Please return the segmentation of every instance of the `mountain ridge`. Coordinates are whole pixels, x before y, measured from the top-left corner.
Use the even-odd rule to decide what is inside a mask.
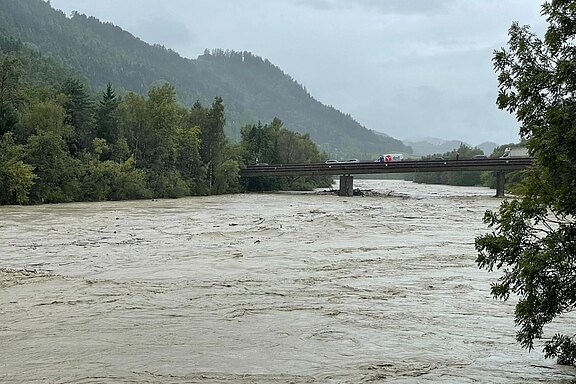
[[[266,122],[277,116],[290,129],[302,133],[309,134],[312,140],[333,157],[355,157],[370,158],[387,151],[411,153],[411,148],[399,140],[364,127],[350,116],[313,98],[304,87],[267,60],[251,53],[217,49],[205,52],[196,59],[188,59],[169,49],[157,44],[151,45],[119,27],[107,22],[75,12],[69,17],[42,0],[4,0],[0,6],[0,25],[10,35],[35,48],[40,52],[59,61],[86,77],[93,87],[100,89],[111,83],[120,90],[145,94],[150,87],[167,82],[175,86],[181,102],[189,108],[196,100],[208,105],[216,96],[222,97],[226,106],[227,118],[226,134],[235,142],[240,138],[240,129],[243,125],[260,121]]]

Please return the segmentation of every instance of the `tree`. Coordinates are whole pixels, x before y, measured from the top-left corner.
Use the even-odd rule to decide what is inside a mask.
[[[159,87],[153,87],[149,90],[148,99],[146,103],[147,115],[146,123],[149,127],[148,131],[149,135],[148,139],[151,140],[146,147],[145,156],[145,166],[157,171],[161,171],[171,167],[174,163],[175,159],[175,139],[176,133],[182,122],[183,108],[178,105],[175,88],[171,85],[165,84]]]
[[[79,168],[79,161],[71,157],[66,147],[66,144],[62,137],[53,131],[46,131],[30,137],[27,144],[27,151],[26,162],[34,166],[35,172],[38,177],[36,184],[32,186],[30,197],[33,202],[50,203],[69,202],[79,200],[80,190],[80,186],[78,178]]]
[[[218,175],[217,170],[223,161],[223,152],[226,146],[226,138],[224,132],[225,118],[223,100],[219,97],[215,97],[211,107],[206,114],[206,124],[200,126],[201,130],[200,137],[202,143],[201,152],[202,161],[206,168],[206,175],[209,187],[212,190],[217,181],[216,178]]]
[[[480,267],[489,270],[499,269],[503,274],[490,288],[494,297],[506,300],[513,294],[518,297],[515,314],[518,342],[527,349],[533,349],[535,341],[544,337],[544,327],[557,317],[573,310],[576,303],[576,168],[576,49],[574,41],[576,34],[576,3],[571,0],[553,0],[542,5],[542,13],[549,24],[544,40],[537,37],[528,27],[513,23],[509,31],[508,49],[496,51],[493,60],[499,83],[498,107],[513,113],[521,124],[520,133],[536,162],[522,183],[522,195],[509,201],[504,201],[497,212],[487,211],[484,220],[493,231],[476,239],[477,262]],[[545,357],[556,357],[559,364],[574,364],[576,360],[576,336],[558,333],[544,343]]]
[[[215,171],[215,179],[213,187],[213,193],[218,194],[231,193],[235,193],[239,192],[239,172],[240,168],[238,162],[234,160],[228,159],[219,165]]]
[[[57,134],[68,141],[74,134],[73,128],[65,123],[66,117],[66,112],[63,107],[52,101],[40,102],[30,104],[22,115],[20,127],[18,131],[23,142],[30,136],[49,131]]]
[[[146,101],[143,96],[133,93],[129,93],[120,104],[118,108],[119,119],[121,130],[124,134],[128,147],[132,149],[137,164],[142,163],[145,155],[148,151],[148,146],[153,145],[149,126],[146,122]]]
[[[275,123],[279,119],[274,119],[273,124],[262,126],[261,121],[256,125],[252,124],[244,126],[241,130],[242,141],[245,151],[244,156],[244,160],[246,164],[263,163],[279,163],[278,152],[278,139],[279,133],[282,123]]]
[[[30,106],[22,118],[22,131],[26,133],[27,140],[25,161],[34,167],[34,172],[38,177],[30,192],[31,201],[48,203],[67,202],[79,200],[79,183],[78,179],[79,167],[79,162],[71,157],[67,144],[67,140],[73,133],[73,129],[65,123],[66,113],[64,109],[52,101],[36,103]]]
[[[36,178],[31,165],[24,163],[23,158],[23,147],[15,143],[12,133],[5,133],[0,139],[0,204],[26,204],[29,200],[29,194]]]
[[[0,51],[0,135],[13,130],[18,120],[17,112],[16,112],[21,100],[21,89],[22,63],[13,55],[3,55]]]
[[[76,135],[75,142],[69,145],[76,156],[83,150],[88,148],[91,144],[95,136],[94,132],[93,111],[93,105],[85,86],[78,79],[67,79],[62,86],[62,91],[67,97],[64,107],[67,113],[66,123],[74,127]]]
[[[261,125],[261,123],[244,126],[241,131],[242,139],[241,146],[243,150],[242,158],[245,164],[264,163],[303,163],[322,162],[327,159],[327,155],[319,150],[315,143],[311,140],[308,134],[302,134],[285,129],[280,119],[274,118],[270,124]],[[303,177],[288,178],[284,177],[268,177],[249,178],[243,181],[247,190],[257,191],[291,189],[300,190],[306,190],[322,186],[330,186],[332,181],[330,176]]]
[[[176,168],[180,173],[183,179],[188,185],[189,193],[194,195],[201,194],[207,194],[208,192],[204,186],[203,180],[205,179],[204,175],[205,169],[202,165],[200,154],[200,148],[201,144],[199,139],[200,131],[198,126],[193,128],[182,128],[177,130],[176,137],[177,142],[176,155]]]
[[[147,117],[145,123],[148,127],[149,139],[153,140],[148,144],[144,153],[144,161],[143,166],[149,169],[149,183],[157,197],[168,197],[172,198],[186,196],[190,191],[188,185],[182,178],[181,174],[176,170],[178,151],[178,132],[183,125],[187,123],[188,111],[177,102],[175,87],[169,84],[150,88],[146,103]]]
[[[119,101],[111,84],[109,82],[106,89],[102,94],[96,110],[96,136],[104,139],[110,143],[114,143],[118,140],[120,136],[117,112]]]
[[[263,125],[259,121],[257,125],[251,124],[244,126],[241,130],[243,152],[243,160],[245,164],[266,163],[278,163],[278,145],[279,125]],[[248,178],[243,180],[244,186],[247,190],[254,191],[279,190],[282,189],[283,178],[264,176],[262,177]]]

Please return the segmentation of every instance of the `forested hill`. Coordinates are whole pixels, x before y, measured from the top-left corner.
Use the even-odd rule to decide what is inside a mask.
[[[34,51],[57,61],[86,77],[93,87],[103,89],[107,83],[112,83],[121,90],[145,94],[151,86],[167,82],[175,86],[181,103],[189,107],[197,100],[206,105],[217,96],[222,97],[226,108],[227,122],[226,131],[233,140],[239,139],[239,130],[243,125],[259,121],[269,121],[274,117],[280,118],[289,129],[308,134],[323,149],[337,157],[353,156],[370,158],[377,154],[389,151],[410,153],[411,149],[398,140],[377,133],[362,126],[350,116],[317,101],[299,84],[268,61],[250,53],[219,50],[207,51],[196,59],[187,59],[170,50],[158,45],[150,45],[118,27],[75,12],[70,19],[63,12],[53,9],[49,3],[42,0],[1,0],[0,5],[0,29],[5,33],[23,42]]]

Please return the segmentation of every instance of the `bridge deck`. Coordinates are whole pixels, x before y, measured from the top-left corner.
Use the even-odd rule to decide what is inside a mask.
[[[520,158],[509,158],[505,159],[499,158],[453,160],[411,160],[385,163],[375,162],[355,162],[327,163],[289,164],[253,165],[240,170],[240,176],[245,177],[270,176],[299,176],[322,175],[342,175],[365,174],[392,173],[434,172],[457,171],[507,171],[524,169],[533,163],[533,158],[527,157]]]

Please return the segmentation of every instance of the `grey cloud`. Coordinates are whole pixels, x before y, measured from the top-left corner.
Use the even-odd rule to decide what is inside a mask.
[[[367,0],[360,0],[356,4],[370,7],[386,14],[431,14],[444,12],[452,4],[457,0],[436,0],[432,1],[428,0],[395,0],[389,1]]]
[[[384,1],[380,0],[357,0],[353,2],[346,0],[295,0],[298,4],[321,10],[327,10],[343,8],[361,7],[374,9],[383,14],[426,14],[441,13],[458,0],[388,0]]]

